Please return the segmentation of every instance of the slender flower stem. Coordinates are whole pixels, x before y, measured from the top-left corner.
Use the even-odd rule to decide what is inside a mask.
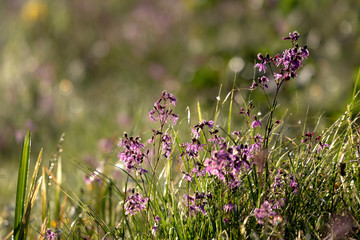
[[[123,214],[123,223],[122,238],[125,239],[125,231],[126,219],[125,208],[125,204],[127,196],[127,188],[129,177],[129,176],[128,174],[126,179],[124,193],[124,198],[122,206]]]
[[[273,120],[273,116],[276,108],[277,102],[277,97],[284,80],[281,80],[277,85],[276,91],[275,95],[273,99],[273,102],[270,109],[270,114],[266,124],[264,142],[264,147],[265,149],[268,148],[269,140],[272,129],[274,125]]]

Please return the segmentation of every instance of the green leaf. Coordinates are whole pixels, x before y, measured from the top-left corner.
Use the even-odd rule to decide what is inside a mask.
[[[22,231],[22,223],[24,215],[25,203],[25,198],[27,181],[29,168],[30,159],[30,155],[31,141],[30,132],[27,132],[26,136],[25,134],[22,150],[19,168],[18,177],[16,197],[15,213],[14,222],[14,239],[16,240],[20,239],[24,239],[24,231]]]

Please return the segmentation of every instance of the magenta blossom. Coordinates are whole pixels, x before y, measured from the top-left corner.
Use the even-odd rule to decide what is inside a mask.
[[[125,214],[128,215],[130,214],[130,216],[135,215],[138,213],[136,212],[140,212],[146,208],[146,205],[149,199],[150,198],[143,198],[141,194],[137,193],[134,193],[126,198],[124,207],[125,211]]]
[[[264,224],[268,221],[273,217],[276,216],[276,213],[273,209],[271,205],[268,201],[265,201],[261,206],[260,208],[256,208],[254,212],[255,212],[255,216],[259,224]]]
[[[226,212],[232,212],[235,206],[233,205],[231,201],[230,200],[229,204],[227,204],[223,206],[223,210]]]
[[[139,170],[142,172],[146,171],[145,170],[139,167],[142,165],[145,155],[141,152],[144,147],[144,143],[143,145],[140,141],[140,137],[128,137],[127,133],[124,133],[124,138],[119,141],[118,145],[124,149],[118,154],[118,156],[119,160],[125,164],[127,170],[130,172],[134,170]]]
[[[254,120],[251,125],[251,128],[260,127],[262,126],[260,121],[258,120],[256,116],[254,116]]]
[[[163,91],[160,99],[154,103],[153,109],[149,113],[149,117],[152,121],[156,122],[159,121],[162,126],[170,120],[172,121],[173,125],[175,125],[179,117],[177,114],[174,114],[168,105],[169,103],[175,106],[176,104],[176,99],[173,94]]]

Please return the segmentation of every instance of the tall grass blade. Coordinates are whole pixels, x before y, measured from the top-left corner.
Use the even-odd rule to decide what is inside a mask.
[[[47,190],[45,176],[45,170],[43,166],[42,169],[42,178],[41,195],[41,208],[42,220],[44,223],[47,218],[47,196],[46,192]]]
[[[235,89],[234,89],[235,87],[236,73],[234,77],[233,85],[231,93],[230,103],[229,107],[228,124],[228,128],[227,132],[228,136],[227,140],[229,141],[230,139],[230,137],[229,137],[231,133],[231,121],[232,109],[234,93]]]
[[[43,149],[41,149],[34,169],[28,194],[28,196],[26,200],[26,209],[21,230],[22,231],[24,232],[24,236],[26,236],[27,231],[27,227],[30,217],[31,210],[34,204],[41,182],[41,178],[37,181],[38,174],[40,167],[42,159],[42,157]]]
[[[218,95],[216,99],[217,99],[217,100],[214,116],[214,124],[216,125],[217,120],[219,113],[219,104],[221,99],[220,94],[221,96],[222,85],[222,83],[220,86]]]
[[[203,119],[202,116],[201,109],[199,101],[197,103],[198,115],[199,121],[200,123]]]
[[[16,197],[15,211],[14,224],[14,240],[23,239],[25,233],[21,231],[25,208],[25,197],[27,181],[28,173],[29,169],[30,155],[31,141],[30,132],[28,131],[25,136],[23,144],[19,168],[18,177]]]
[[[61,155],[58,156],[57,169],[57,175],[56,180],[57,178],[57,185],[60,186],[56,188],[55,193],[55,207],[56,205],[55,212],[55,219],[57,223],[57,227],[59,227],[58,225],[60,221],[60,189],[62,182],[62,159]]]

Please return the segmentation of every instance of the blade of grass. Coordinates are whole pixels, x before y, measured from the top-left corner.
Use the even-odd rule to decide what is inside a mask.
[[[55,193],[55,205],[56,203],[55,214],[56,225],[57,229],[59,227],[60,219],[60,188],[56,188]],[[57,178],[57,183],[60,187],[62,183],[62,159],[61,155],[58,156],[57,167],[57,175],[56,180]]]
[[[25,197],[27,181],[28,173],[29,169],[30,155],[31,141],[30,132],[28,131],[24,138],[24,142],[23,143],[21,156],[19,169],[18,176],[17,188],[16,197],[15,211],[14,224],[14,239],[16,240],[20,239],[24,237],[24,232],[21,232],[22,227],[22,221],[24,216],[25,202]]]
[[[42,220],[44,223],[47,218],[47,197],[46,190],[47,192],[46,183],[45,170],[43,166],[42,169],[42,178],[41,195],[41,201],[42,211],[41,209],[42,216]]]
[[[201,109],[199,101],[197,103],[198,114],[199,122],[201,122],[203,118],[202,117]]]
[[[32,209],[35,202],[36,197],[41,185],[41,178],[43,177],[40,177],[37,183],[31,193],[31,197],[29,197],[26,210],[24,217],[23,222],[21,229],[21,232],[25,232],[24,233],[23,237],[18,238],[20,239],[26,239],[27,232],[27,228],[30,218],[30,214]]]
[[[42,157],[43,149],[41,149],[34,169],[28,195],[26,201],[25,206],[26,204],[26,212],[24,216],[21,232],[22,231],[24,232],[24,236],[26,236],[27,230],[27,226],[29,221],[31,210],[32,208],[40,186],[41,180],[41,176],[37,183],[36,182],[41,163]]]
[[[219,116],[218,108],[219,110],[219,105],[221,98],[220,98],[222,87],[222,83],[220,86],[218,95],[216,99],[217,100],[214,116],[214,125],[216,125],[218,114]]]
[[[229,107],[228,124],[227,134],[228,133],[227,141],[230,141],[230,137],[229,137],[231,133],[231,118],[232,112],[233,98],[236,78],[236,73],[235,73],[233,82],[233,86],[231,92],[230,103]]]

